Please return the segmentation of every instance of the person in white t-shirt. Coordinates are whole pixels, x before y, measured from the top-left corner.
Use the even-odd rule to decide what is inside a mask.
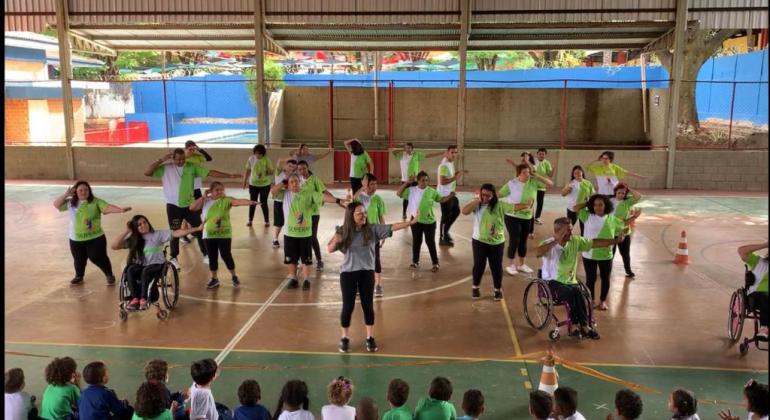
[[[34,406],[35,397],[23,392],[25,382],[23,370],[19,368],[12,368],[5,372],[5,381],[4,385],[5,393],[5,397],[4,401],[5,411],[4,419],[9,420],[25,420],[28,418],[37,418],[37,410]]]
[[[767,420],[770,413],[770,389],[767,384],[761,384],[752,378],[744,387],[742,404],[748,412],[745,420]],[[719,420],[741,420],[739,416],[732,415],[731,410],[722,410],[719,414]]]
[[[577,397],[577,391],[570,387],[558,387],[554,392],[554,404],[553,415],[556,420],[585,420],[585,417],[577,411],[578,402]]]
[[[670,395],[668,401],[668,408],[672,415],[671,420],[700,420],[700,419],[697,413],[697,400],[692,392],[684,389],[675,389]]]
[[[456,161],[459,155],[457,147],[453,145],[448,147],[444,157],[441,162],[438,168],[438,183],[436,189],[442,197],[446,197],[455,192],[457,183],[469,171],[465,170],[456,170],[454,162]],[[458,197],[451,197],[445,202],[440,203],[442,212],[439,227],[439,245],[444,246],[454,246],[454,242],[449,232],[451,227],[460,215],[460,209]]]
[[[211,390],[211,384],[218,376],[218,367],[216,362],[212,359],[203,359],[192,363],[191,368],[191,375],[194,382],[189,391],[189,405],[190,411],[189,416],[190,420],[198,420],[202,419],[209,420],[219,420],[219,415],[214,397]]]
[[[340,376],[328,384],[327,389],[329,404],[322,407],[321,416],[323,420],[356,420],[356,408],[349,405],[353,392],[353,385],[350,379]]]
[[[278,403],[273,415],[273,420],[315,420],[314,415],[309,411],[309,393],[307,385],[304,381],[298,380],[290,380],[283,386]]]

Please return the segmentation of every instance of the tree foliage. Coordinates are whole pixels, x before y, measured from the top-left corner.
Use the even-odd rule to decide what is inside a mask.
[[[264,70],[265,90],[268,92],[274,92],[282,89],[286,86],[283,81],[284,75],[283,67],[279,64],[272,60],[264,60],[263,65]],[[244,70],[243,75],[249,80],[247,83],[247,91],[250,99],[253,104],[257,104],[257,87],[255,79],[256,79],[256,68],[251,68]]]

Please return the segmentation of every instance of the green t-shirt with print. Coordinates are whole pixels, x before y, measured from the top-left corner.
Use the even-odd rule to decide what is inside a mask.
[[[758,283],[754,292],[762,292],[767,294],[769,290],[768,285],[768,273],[766,265],[764,268],[764,273],[761,273],[761,278],[755,278]],[[755,273],[755,277],[760,277],[757,274],[757,269],[760,264],[762,257],[755,253],[751,253],[746,260],[746,264],[749,269]]]
[[[254,154],[248,160],[246,164],[246,169],[250,171],[249,184],[256,187],[262,187],[271,185],[273,177],[272,176],[275,169],[273,164],[270,159],[264,156],[258,159]]]
[[[586,179],[582,179],[579,184],[578,189],[576,200],[576,204],[584,203],[595,193],[595,189],[592,183]]]
[[[64,418],[73,413],[73,407],[77,407],[80,396],[80,390],[76,385],[69,383],[63,386],[59,386],[51,384],[47,385],[43,394],[40,411],[41,418],[53,420]]]
[[[457,416],[455,406],[450,402],[426,397],[419,400],[415,409],[414,420],[455,420]]]
[[[417,151],[413,151],[407,164],[407,177],[416,177],[420,170],[420,166],[421,162],[425,160],[425,153]],[[395,154],[396,158],[400,161],[404,156],[404,151],[400,151]]]
[[[313,174],[305,180],[306,181],[302,184],[301,189],[310,191],[316,193],[322,193],[326,191],[326,187],[319,177]],[[319,203],[314,203],[312,213],[313,216],[320,214],[320,208],[323,204],[323,202]]]
[[[374,195],[370,196],[362,191],[354,199],[365,206],[367,214],[367,219],[369,224],[380,224],[380,218],[386,214],[386,208],[385,203],[381,196],[375,193]]]
[[[589,213],[586,207],[583,207],[578,214],[578,219],[584,223],[584,236],[589,239],[614,239],[625,227],[624,222],[612,215],[599,216]],[[583,257],[598,261],[610,260],[613,258],[611,245],[606,247],[594,248],[589,251],[584,252]]]
[[[569,285],[578,284],[577,277],[577,264],[581,252],[586,252],[591,250],[593,245],[592,240],[576,235],[572,235],[562,249],[559,255],[556,264],[556,278],[548,280],[554,280]],[[544,245],[550,240],[555,240],[552,238],[541,242],[540,246]],[[555,247],[551,249],[552,253],[558,252]],[[546,257],[550,255],[546,254]]]
[[[284,172],[282,168],[276,168],[274,174],[274,179],[273,181],[274,185],[285,180],[289,178]],[[273,194],[273,199],[277,202],[282,202],[285,194],[286,189],[280,189],[279,191]]]
[[[505,214],[513,211],[513,204],[499,200],[493,211],[488,205],[481,205],[473,211],[473,229],[472,238],[481,242],[492,245],[505,244],[505,229],[504,218]]]
[[[357,156],[351,153],[351,159],[352,163],[350,176],[356,178],[362,178],[368,171],[368,165],[373,162],[367,152],[365,152]]]
[[[499,189],[499,197],[504,201],[514,204],[526,204],[530,199],[534,203],[537,198],[537,183],[535,178],[531,178],[526,182],[522,184],[518,179],[514,178]],[[512,211],[507,213],[510,216],[527,220],[532,219],[533,215],[532,206],[526,208]],[[520,194],[516,200],[519,191],[520,188]]]
[[[286,235],[295,238],[303,238],[312,236],[312,222],[313,208],[322,202],[322,194],[309,190],[300,190],[298,193],[286,192],[284,198],[284,211]]]
[[[552,164],[546,159],[542,160],[536,167],[535,172],[539,175],[544,177],[549,178],[551,173],[553,169]],[[541,181],[536,180],[537,186],[537,191],[546,191],[546,184]]]
[[[404,405],[392,409],[388,411],[383,415],[382,420],[413,420],[413,415],[409,407],[404,404]]]
[[[631,194],[627,198],[617,203],[614,198],[611,200],[615,206],[614,210],[613,215],[622,221],[626,220],[629,216],[629,214],[634,205],[639,202]],[[633,231],[632,226],[629,224],[625,229],[626,234],[630,235]]]
[[[224,197],[214,200],[206,198],[202,211],[202,217],[205,222],[203,237],[207,239],[227,239],[232,238],[232,227],[230,219],[230,210],[232,207],[232,197]]]
[[[163,192],[167,203],[175,205],[182,208],[189,207],[194,200],[194,179],[208,177],[209,170],[192,162],[186,161],[181,169],[173,163],[165,163],[158,166],[153,173],[153,177],[162,179]]]
[[[69,200],[65,202],[58,208],[62,212],[68,211],[70,219],[70,239],[77,242],[87,241],[105,235],[101,225],[101,216],[108,207],[108,203],[100,198],[95,198],[90,202],[83,200],[79,200],[77,208],[72,208]]]
[[[439,202],[443,197],[432,187],[429,186],[424,189],[417,208],[418,208],[419,214],[417,220],[418,223],[427,224],[431,224],[436,222],[435,216],[433,211],[434,203]],[[413,189],[417,189],[417,186],[413,186],[405,189],[401,194],[401,198],[410,200],[410,207],[413,200],[410,197],[410,193]]]

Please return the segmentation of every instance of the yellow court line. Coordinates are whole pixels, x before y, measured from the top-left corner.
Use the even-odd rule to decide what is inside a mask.
[[[356,356],[402,358],[464,361],[477,362],[511,363],[542,362],[538,360],[518,360],[485,358],[438,356],[407,355],[378,353],[349,353],[342,355],[337,352],[320,352],[285,350],[270,350],[240,349],[233,352],[272,354],[286,354],[332,356]],[[578,362],[586,366],[613,367],[639,368],[681,369],[686,370],[705,370],[734,372],[767,373],[767,370],[744,368],[732,368],[672,365],[657,365],[587,362]],[[78,347],[113,348],[152,349],[186,351],[209,351],[218,352],[222,349],[187,347],[189,348],[154,346],[91,344],[13,341],[5,341],[5,344],[61,346]]]
[[[509,333],[513,346],[516,357],[523,355],[514,329],[512,319],[505,300],[504,297],[501,301],[502,308],[505,316]]]

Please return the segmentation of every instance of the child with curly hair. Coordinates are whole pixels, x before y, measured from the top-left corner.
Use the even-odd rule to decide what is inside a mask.
[[[671,394],[668,401],[668,408],[672,415],[672,420],[700,420],[700,419],[697,413],[697,400],[692,392],[684,389],[676,389]]]
[[[271,416],[270,411],[258,402],[261,400],[261,389],[259,384],[256,380],[248,379],[242,382],[238,389],[238,398],[241,406],[235,409],[234,414],[234,420],[270,420]]]
[[[45,377],[48,384],[43,394],[42,399],[40,415],[42,418],[50,420],[67,419],[76,419],[77,408],[80,397],[80,376],[77,370],[77,363],[70,357],[64,357],[62,358],[54,358],[47,366],[45,370]]]
[[[171,403],[171,409],[168,408],[168,396],[161,384],[156,382],[144,382],[139,387],[136,394],[136,399],[134,407],[135,411],[132,420],[173,420],[172,413],[176,407],[176,402]]]
[[[352,398],[353,390],[353,383],[347,378],[340,376],[329,383],[327,387],[328,399],[331,404],[323,406],[321,412],[323,420],[355,420],[356,416],[356,409],[348,404]]]
[[[168,364],[165,360],[155,359],[146,363],[144,369],[145,380],[150,383],[159,385],[166,397],[166,408],[171,408],[173,403],[176,403],[176,410],[172,410],[173,418],[184,418],[184,403],[185,397],[182,392],[178,392],[171,393],[166,384],[169,379],[168,368]]]

